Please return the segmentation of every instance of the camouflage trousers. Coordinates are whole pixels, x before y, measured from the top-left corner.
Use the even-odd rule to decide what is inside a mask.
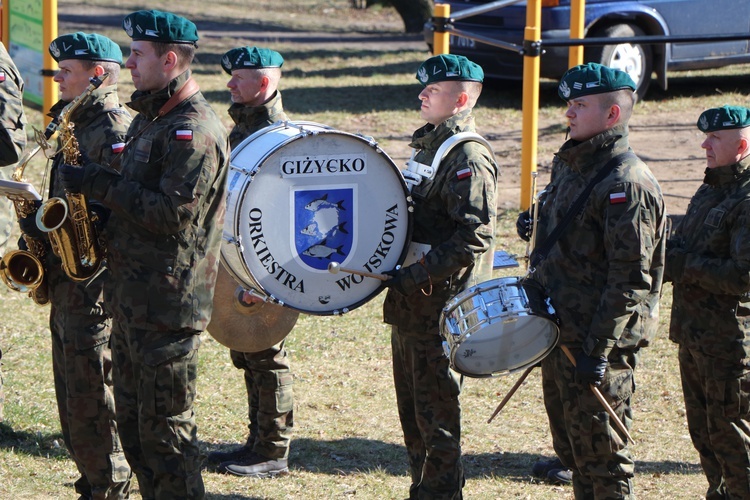
[[[50,328],[52,335],[52,356],[56,397],[64,442],[81,475],[75,483],[75,488],[82,498],[99,499],[128,498],[131,473],[120,444],[115,417],[115,404],[112,386],[112,360],[109,346],[110,326],[107,317],[94,315],[82,316],[72,315],[66,310],[52,306],[50,318]]]
[[[393,325],[391,338],[394,382],[399,415],[408,456],[411,481],[410,499],[461,499],[465,481],[461,455],[461,409],[459,399],[463,378],[450,368],[448,359],[442,347],[442,339],[438,333],[430,334],[406,332]]]
[[[290,442],[293,429],[293,377],[290,367],[290,362],[283,341],[266,350],[254,353],[247,353],[231,350],[230,355],[234,366],[243,370],[248,398],[249,436],[246,445],[258,454],[271,459],[288,458]]]
[[[632,481],[634,474],[634,464],[625,436],[620,434],[604,408],[588,386],[576,382],[574,366],[560,349],[555,349],[541,362],[544,400],[555,450],[564,465],[572,469],[574,494],[577,500],[635,499]],[[632,424],[631,398],[635,389],[634,370],[638,360],[636,353],[615,348],[610,355],[605,377],[599,390],[629,431]]]
[[[709,483],[706,500],[750,499],[750,411],[750,372],[740,365],[706,355],[681,345],[679,351],[680,369],[688,426],[692,441],[699,454],[702,467]]]
[[[115,397],[117,404],[117,421],[125,455],[137,478],[142,499],[204,499],[205,491],[201,473],[202,457],[198,446],[197,429],[193,407],[197,386],[199,332],[158,332],[129,327],[119,321],[113,323],[112,344]]]

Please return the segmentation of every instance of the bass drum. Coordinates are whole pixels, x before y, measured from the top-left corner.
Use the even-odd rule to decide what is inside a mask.
[[[313,122],[279,122],[246,138],[232,153],[228,181],[227,213],[221,250],[222,260],[230,274],[241,284],[262,293],[272,302],[309,314],[328,315],[345,313],[367,302],[382,290],[383,281],[344,272],[333,274],[328,271],[329,263],[338,263],[339,267],[375,273],[391,270],[402,263],[411,233],[411,203],[406,185],[398,168],[372,139],[343,132]]]
[[[452,367],[456,371],[470,377],[480,378],[509,374],[532,366],[547,356],[557,344],[560,335],[557,316],[541,285],[534,281],[515,277],[505,277],[487,281],[466,289],[448,302],[441,313],[440,328],[444,341],[444,346]]]

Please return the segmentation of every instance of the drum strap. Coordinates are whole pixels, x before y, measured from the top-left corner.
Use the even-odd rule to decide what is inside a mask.
[[[635,154],[630,151],[626,151],[610,159],[600,170],[575,201],[564,217],[553,230],[545,241],[533,250],[529,260],[530,264],[530,269],[529,274],[533,273],[536,266],[545,259],[561,235],[580,211],[592,191],[597,184],[610,174],[614,168],[628,158],[637,158]]]
[[[413,150],[409,161],[407,161],[407,169],[402,172],[405,181],[410,188],[421,183],[422,178],[433,179],[439,168],[442,161],[450,152],[455,147],[465,142],[474,141],[484,145],[490,154],[490,157],[494,159],[494,152],[492,147],[486,139],[477,133],[471,132],[460,132],[445,140],[438,149],[431,165],[424,164],[414,161],[417,150]]]

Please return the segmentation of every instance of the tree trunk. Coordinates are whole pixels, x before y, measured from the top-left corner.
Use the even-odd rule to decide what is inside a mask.
[[[396,10],[402,18],[405,28],[405,33],[417,33],[421,32],[425,23],[432,17],[433,9],[433,4],[432,0],[387,0]]]

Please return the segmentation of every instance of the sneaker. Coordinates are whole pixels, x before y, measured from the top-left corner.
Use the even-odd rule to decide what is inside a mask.
[[[259,478],[276,477],[274,476],[288,474],[287,459],[283,458],[277,459],[270,459],[254,453],[253,456],[243,460],[232,462],[226,462],[219,465],[219,472],[225,472],[240,476]]]
[[[550,470],[547,474],[547,481],[552,484],[557,485],[565,485],[572,484],[572,470],[563,468],[559,469],[554,469]]]
[[[231,462],[245,460],[253,455],[251,448],[246,446],[241,446],[229,451],[215,451],[208,454],[207,459],[210,463],[220,464],[226,462]]]
[[[548,473],[552,470],[561,469],[565,469],[562,463],[558,457],[547,460],[542,460],[538,461],[534,464],[532,468],[532,472],[535,477],[542,478],[547,478]]]

